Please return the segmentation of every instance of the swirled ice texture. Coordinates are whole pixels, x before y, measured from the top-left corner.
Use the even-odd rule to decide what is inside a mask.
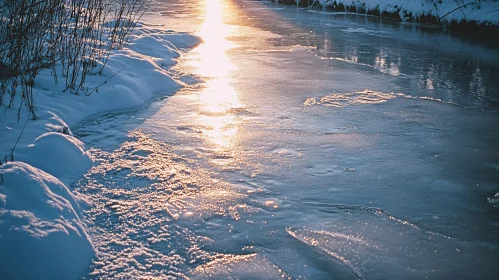
[[[363,207],[339,206],[323,204],[317,206],[325,211],[332,211],[338,214],[334,219],[321,225],[312,224],[298,228],[291,228],[287,229],[288,234],[314,251],[343,264],[351,270],[352,274],[361,279],[422,279],[426,277],[437,279],[444,279],[458,275],[462,279],[476,279],[476,267],[493,267],[496,255],[493,249],[476,245],[430,231],[426,231],[407,221],[398,219],[379,209]],[[492,276],[494,271],[490,269],[481,272]],[[489,258],[476,258],[477,255],[488,255]],[[447,267],[453,267],[454,271],[450,272]],[[463,265],[454,266],[457,261]]]

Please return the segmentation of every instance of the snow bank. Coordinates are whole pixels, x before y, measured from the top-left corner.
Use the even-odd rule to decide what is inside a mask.
[[[491,0],[489,1],[466,1],[444,0],[438,1],[414,0],[410,1],[404,0],[314,0],[314,3],[317,3],[324,7],[334,7],[340,5],[347,7],[354,7],[358,10],[367,11],[378,11],[381,13],[398,13],[402,20],[418,19],[419,17],[432,16],[440,19],[444,22],[453,22],[474,21],[479,24],[494,25],[499,25],[499,2]]]
[[[59,82],[55,83],[49,68],[44,70],[36,77],[34,89],[34,96],[36,103],[38,120],[34,121],[29,120],[14,154],[14,159],[25,162],[50,173],[66,183],[80,174],[88,165],[88,156],[84,151],[84,145],[71,137],[71,130],[67,129],[68,136],[64,136],[68,145],[56,143],[62,136],[44,134],[48,132],[62,132],[65,128],[69,128],[88,116],[106,111],[136,107],[151,99],[155,93],[170,92],[180,88],[183,84],[170,76],[166,69],[172,66],[180,55],[180,49],[193,47],[201,41],[198,37],[185,33],[179,33],[167,30],[150,29],[142,25],[134,33],[132,41],[127,48],[117,51],[111,55],[102,75],[97,74],[87,77],[89,91],[84,91],[79,95],[63,93],[64,85],[63,78],[59,76]],[[17,122],[17,109],[4,109],[4,113],[0,115],[0,159],[7,155],[15,143],[29,114],[21,112],[21,122]],[[90,96],[83,96],[87,92],[91,92],[93,88],[101,85],[97,91],[92,92]],[[44,138],[49,137],[53,139],[48,141]],[[70,142],[74,147],[69,149]],[[81,153],[75,151],[81,149]]]
[[[83,143],[72,135],[70,127],[90,115],[106,111],[139,106],[153,97],[155,93],[167,93],[180,88],[183,84],[170,76],[167,70],[181,54],[181,49],[193,47],[200,42],[199,38],[190,34],[149,28],[140,23],[128,47],[112,53],[102,74],[95,73],[87,78],[87,89],[76,95],[62,92],[64,88],[64,79],[60,75],[58,83],[54,82],[50,69],[43,70],[35,80],[34,93],[37,109],[37,121],[29,120],[27,111],[21,110],[21,120],[17,122],[17,109],[3,108],[0,117],[0,158],[3,162],[16,142],[25,124],[24,132],[15,150],[14,161],[0,166],[3,183],[0,177],[0,245],[1,279],[77,279],[84,273],[95,253],[91,241],[79,216],[82,202],[68,188],[70,182],[77,178],[91,166],[92,160],[86,151]],[[100,85],[99,90],[92,89]],[[90,96],[83,95],[91,92]]]
[[[72,279],[82,274],[88,267],[89,262],[94,254],[94,248],[75,209],[79,209],[78,201],[63,183],[51,175],[47,173],[22,162],[11,162],[2,167],[4,183],[0,185],[0,261],[2,268],[2,279]]]
[[[69,174],[81,174],[90,168],[92,164],[89,154],[84,149],[84,143],[72,136],[57,132],[47,132],[35,139],[34,143],[29,145],[24,153],[30,156],[25,158],[25,162],[35,166],[41,166],[47,172],[58,178],[63,178]]]

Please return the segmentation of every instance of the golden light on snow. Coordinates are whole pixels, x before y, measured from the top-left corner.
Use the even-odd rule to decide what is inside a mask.
[[[236,117],[231,113],[236,109],[241,107],[237,94],[231,84],[232,83],[231,72],[237,69],[226,52],[235,46],[225,38],[230,35],[230,27],[224,23],[224,16],[231,11],[226,9],[223,2],[219,0],[206,0],[204,9],[204,22],[199,33],[203,40],[203,43],[193,51],[199,57],[191,63],[194,68],[194,73],[206,78],[205,86],[200,94],[200,100],[203,105],[201,109],[201,116],[198,120],[202,126],[207,129],[202,129],[203,135],[213,144],[219,149],[230,150],[233,143],[233,139],[237,132]]]

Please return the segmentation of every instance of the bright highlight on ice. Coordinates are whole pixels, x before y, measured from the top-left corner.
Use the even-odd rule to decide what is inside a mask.
[[[199,124],[203,127],[203,135],[213,144],[218,148],[224,150],[230,150],[232,139],[237,133],[236,117],[230,114],[230,110],[241,107],[237,95],[231,84],[230,72],[236,69],[226,52],[235,46],[225,38],[230,35],[229,27],[224,22],[224,14],[231,12],[218,0],[207,0],[202,10],[204,13],[204,21],[199,34],[203,39],[203,43],[192,52],[198,53],[198,59],[193,62],[194,69],[194,73],[207,78],[206,87],[200,94],[200,100],[204,105],[204,111],[198,120]]]

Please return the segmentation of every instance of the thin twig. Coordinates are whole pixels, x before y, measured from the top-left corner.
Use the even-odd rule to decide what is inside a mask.
[[[475,3],[472,2],[468,3],[464,5],[462,5],[458,7],[447,13],[441,17],[440,16],[439,21],[448,15],[454,12],[459,9],[463,8],[471,4],[477,4]]]
[[[11,151],[11,152],[8,157],[10,157],[10,161],[14,161],[14,152],[16,147],[22,136],[29,119],[30,119],[29,116],[28,116],[20,134],[14,146]]]
[[[92,89],[92,91],[86,94],[86,96],[90,96],[94,91],[98,90],[99,87],[107,83],[107,81],[108,81],[112,78],[119,74],[122,71],[119,71],[117,72],[108,78],[100,84]]]
[[[466,21],[466,14],[465,16],[463,9],[462,11],[462,7],[459,7],[460,10],[463,15],[463,16],[465,19]],[[458,0],[455,0],[456,4],[459,5]],[[464,2],[463,3],[464,5]]]

